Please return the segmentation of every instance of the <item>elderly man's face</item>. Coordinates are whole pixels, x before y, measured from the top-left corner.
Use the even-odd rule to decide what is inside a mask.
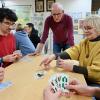
[[[53,9],[51,13],[55,22],[60,22],[63,16],[63,11],[60,9]]]

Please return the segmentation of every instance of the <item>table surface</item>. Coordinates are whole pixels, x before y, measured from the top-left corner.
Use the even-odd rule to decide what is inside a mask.
[[[48,81],[51,76],[56,73],[62,73],[60,72],[66,73],[69,77],[69,79],[77,78],[82,84],[86,84],[85,80],[83,76],[83,75],[75,73],[70,72],[66,72],[62,69],[58,68],[55,67],[55,62],[54,60],[51,64],[52,68],[49,70],[47,72],[43,78],[41,79],[36,79],[34,78],[34,74],[38,71],[42,69],[43,68],[39,66],[39,65],[43,57],[44,56],[37,56],[29,57],[27,56],[20,60],[21,61],[16,62],[5,69],[5,77],[3,82],[7,81],[11,81],[12,82],[12,86],[9,87],[1,91],[0,92],[0,100],[43,100],[43,89],[48,85]],[[78,95],[74,95],[69,98],[63,97],[61,97],[61,100],[92,100],[91,97],[87,97]]]

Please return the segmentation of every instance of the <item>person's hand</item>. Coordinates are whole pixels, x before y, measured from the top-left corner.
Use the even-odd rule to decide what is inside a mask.
[[[12,55],[15,56],[16,56],[16,60],[21,58],[22,56],[21,50],[17,50],[15,51],[14,51]]]
[[[85,96],[93,96],[94,92],[94,89],[92,87],[85,85],[81,84],[80,82],[76,80],[73,80],[68,83],[70,84],[66,86],[66,88],[72,91],[74,92],[72,93],[74,93]]]
[[[79,65],[79,62],[75,60],[73,60],[67,59],[69,60],[58,59],[58,66],[66,70],[67,71],[73,71],[73,65]]]
[[[46,57],[41,61],[40,66],[42,66],[42,64],[45,69],[49,69],[50,67],[50,65],[49,65],[52,61],[53,60],[55,59],[55,55],[54,54],[50,55]]]
[[[0,82],[2,82],[4,78],[4,68],[2,67],[0,67]]]
[[[55,93],[53,92],[55,91],[53,91],[51,86],[49,86],[44,90],[43,95],[43,100],[59,100],[59,99],[61,95],[61,91],[60,90]]]
[[[14,54],[12,54],[10,55],[4,56],[3,58],[3,62],[12,62],[16,61],[16,60],[18,56]]]

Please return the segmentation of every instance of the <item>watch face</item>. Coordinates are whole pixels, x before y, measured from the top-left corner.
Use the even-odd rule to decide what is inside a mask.
[[[0,63],[2,63],[2,58],[0,58]]]
[[[1,57],[0,59],[0,64],[1,62]]]

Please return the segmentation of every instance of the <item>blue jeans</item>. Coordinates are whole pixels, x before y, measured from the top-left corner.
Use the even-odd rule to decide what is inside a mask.
[[[60,52],[65,50],[69,48],[71,46],[69,44],[65,44],[53,43],[53,53],[60,53]]]

